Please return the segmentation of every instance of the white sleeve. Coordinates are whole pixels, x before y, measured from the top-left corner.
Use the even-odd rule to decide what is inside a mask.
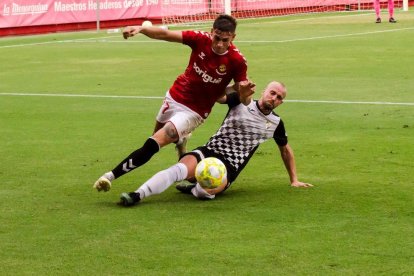
[[[200,199],[214,199],[215,197],[215,195],[211,195],[202,188],[198,182],[196,185],[191,191],[194,196]]]

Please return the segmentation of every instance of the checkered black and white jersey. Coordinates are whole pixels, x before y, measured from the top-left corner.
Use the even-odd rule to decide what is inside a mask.
[[[205,147],[209,150],[220,156],[223,161],[233,167],[237,175],[243,169],[260,144],[273,137],[278,145],[283,146],[287,144],[287,136],[283,122],[279,116],[273,112],[268,115],[264,115],[259,109],[257,101],[252,101],[247,107],[238,100],[238,98],[232,95],[228,95],[228,99],[229,111],[220,128],[215,135],[211,137]]]

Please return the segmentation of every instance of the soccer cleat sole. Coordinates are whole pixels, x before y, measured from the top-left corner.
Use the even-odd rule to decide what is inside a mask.
[[[102,191],[106,192],[110,190],[111,188],[111,182],[107,179],[103,177],[102,177],[98,179],[93,186],[98,191]]]

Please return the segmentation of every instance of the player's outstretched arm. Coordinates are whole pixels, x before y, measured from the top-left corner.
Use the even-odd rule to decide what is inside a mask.
[[[122,32],[124,39],[129,39],[127,38],[132,37],[139,33],[139,31],[141,27],[139,26],[128,26],[123,29],[123,34]]]
[[[237,83],[235,84],[238,85],[238,89],[240,101],[245,105],[247,105],[251,102],[252,96],[255,92],[255,90],[256,84],[250,81],[251,80],[248,80]]]
[[[141,33],[152,39],[165,40],[165,41],[182,43],[182,32],[180,31],[173,31],[166,29],[154,26],[146,26],[148,27],[140,26],[128,26],[123,29],[123,35],[124,39],[129,39],[127,38],[132,37],[140,33]]]
[[[292,188],[293,187],[313,187],[313,185],[308,183],[300,182],[297,177],[295,160],[292,148],[287,144],[287,145],[283,146],[279,146],[280,153],[286,169],[289,175]]]

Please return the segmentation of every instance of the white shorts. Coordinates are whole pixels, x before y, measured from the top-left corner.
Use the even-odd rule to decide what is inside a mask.
[[[184,138],[190,136],[191,132],[204,122],[204,119],[197,113],[184,105],[177,102],[171,97],[168,91],[167,92],[164,101],[157,115],[156,120],[161,123],[167,123],[169,120],[175,127],[179,136],[179,142]]]

